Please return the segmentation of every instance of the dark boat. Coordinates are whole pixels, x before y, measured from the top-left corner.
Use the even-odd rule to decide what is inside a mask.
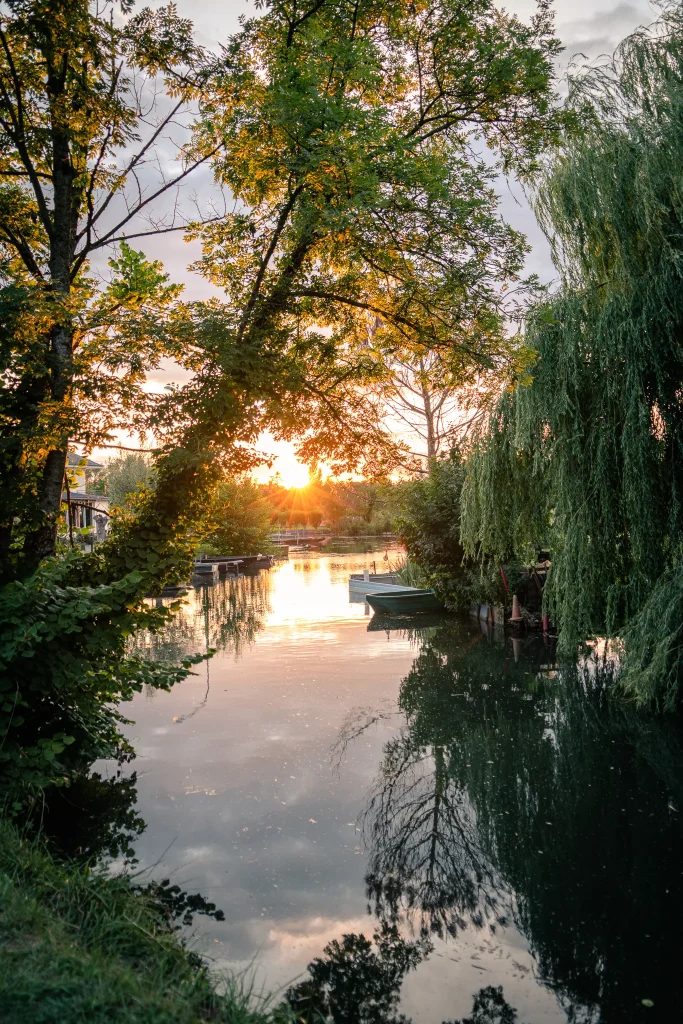
[[[444,610],[444,606],[432,589],[425,590],[413,588],[407,588],[402,590],[396,589],[391,592],[375,593],[366,594],[366,600],[375,612],[398,614],[412,614],[416,613],[440,611]]]

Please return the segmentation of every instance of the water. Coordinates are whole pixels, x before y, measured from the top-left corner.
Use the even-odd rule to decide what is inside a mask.
[[[518,1012],[518,1023],[668,1021],[680,1018],[683,851],[683,749],[679,725],[606,701],[601,667],[558,670],[553,650],[539,639],[522,643],[487,635],[479,625],[439,616],[414,629],[394,620],[378,629],[363,603],[348,603],[348,573],[384,563],[381,553],[301,555],[258,577],[195,590],[164,641],[148,639],[154,654],[172,658],[213,647],[218,653],[171,693],[142,693],[125,711],[136,723],[126,728],[138,757],[113,778],[110,815],[128,835],[141,866],[215,902],[225,913],[225,922],[196,918],[194,943],[220,967],[250,971],[268,992],[300,980],[308,963],[344,933],[368,936],[396,923],[418,967],[402,974],[396,937],[385,942],[386,1016],[365,1017],[352,1009],[344,1020],[391,1020],[391,996],[414,1024],[437,1024],[470,1015],[474,995],[486,985],[502,986],[504,997]],[[369,983],[362,965],[353,973],[356,996]],[[100,845],[119,852],[112,825]]]

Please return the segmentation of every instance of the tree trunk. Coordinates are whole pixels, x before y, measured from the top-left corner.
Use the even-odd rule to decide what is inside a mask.
[[[9,556],[12,539],[13,527],[13,523],[8,523],[0,526],[0,579],[4,578],[6,571],[6,566]]]
[[[74,187],[74,170],[72,164],[68,138],[59,128],[59,111],[55,104],[52,139],[53,165],[54,211],[50,258],[50,288],[59,299],[67,300],[71,289],[71,273],[78,220],[78,202]],[[69,434],[65,416],[61,416],[52,449],[48,453],[43,471],[38,500],[41,521],[35,529],[25,536],[24,550],[28,565],[33,568],[44,558],[55,554],[58,523],[66,468]],[[73,370],[73,330],[69,321],[66,307],[58,311],[58,318],[52,329],[49,359],[51,402],[63,407],[70,394]],[[47,89],[54,96],[58,96],[62,88],[60,83],[50,80]]]
[[[32,563],[36,564],[46,557],[54,555],[56,548],[57,529],[62,500],[63,487],[67,456],[67,448],[51,450],[48,454],[43,472],[39,502],[39,507],[44,522],[26,536],[23,550]]]
[[[427,433],[427,460],[429,462],[436,457],[438,450],[438,443],[435,429],[433,408],[432,410],[431,396],[427,388],[423,386],[422,391]]]

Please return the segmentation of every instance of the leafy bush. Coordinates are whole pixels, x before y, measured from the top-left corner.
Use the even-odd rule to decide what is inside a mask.
[[[47,560],[27,581],[15,581],[0,591],[0,763],[5,791],[24,792],[52,784],[63,785],[97,758],[112,756],[122,743],[118,725],[125,720],[116,707],[147,685],[166,690],[187,676],[198,657],[186,659],[179,667],[163,665],[126,651],[128,638],[137,629],[157,630],[168,621],[170,610],[149,607],[142,599],[146,576],[137,570],[113,582],[90,585],[78,582],[80,577],[103,565],[98,557],[73,554],[61,561]]]
[[[427,478],[413,482],[404,490],[402,510],[397,523],[397,531],[408,552],[409,557],[422,569],[425,580],[452,609],[463,609],[471,603],[470,588],[470,572],[474,565],[472,561],[464,564],[464,553],[460,540],[460,501],[464,472],[462,462],[454,455],[451,459],[434,462]]]
[[[404,488],[402,511],[397,522],[397,531],[408,552],[408,565],[414,565],[419,572],[409,571],[408,575],[422,580],[422,584],[412,584],[432,587],[450,609],[463,610],[474,604],[489,604],[510,605],[512,593],[521,593],[527,581],[526,576],[518,567],[505,566],[509,592],[505,588],[498,562],[492,559],[480,560],[465,552],[461,539],[461,500],[467,466],[455,450],[448,459],[433,462],[428,478],[412,482]]]

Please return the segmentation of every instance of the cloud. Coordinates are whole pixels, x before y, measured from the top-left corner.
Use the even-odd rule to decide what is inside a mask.
[[[617,45],[638,27],[651,23],[656,15],[651,5],[640,0],[638,4],[620,3],[613,7],[602,10],[593,9],[589,15],[565,21],[562,16],[562,8],[570,6],[566,2],[557,5],[557,31],[565,47],[560,63],[565,67],[581,54],[591,61],[604,54],[611,54]],[[572,13],[582,10],[580,5],[572,5]]]

